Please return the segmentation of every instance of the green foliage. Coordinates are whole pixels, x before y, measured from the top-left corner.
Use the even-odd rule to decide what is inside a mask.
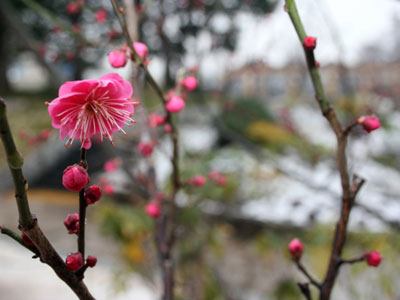
[[[108,202],[103,204],[101,210],[99,210],[98,217],[102,220],[104,232],[113,236],[125,243],[140,235],[150,232],[153,227],[153,221],[147,216],[142,208],[137,208],[131,205],[119,204]]]
[[[302,299],[303,296],[299,295],[299,289],[296,283],[293,279],[282,279],[274,290],[273,293],[274,299],[281,300],[298,300]]]
[[[225,109],[222,113],[220,117],[225,126],[229,129],[241,135],[245,135],[247,129],[252,123],[260,120],[269,121],[273,120],[272,114],[259,102],[253,99],[238,99],[226,105]]]

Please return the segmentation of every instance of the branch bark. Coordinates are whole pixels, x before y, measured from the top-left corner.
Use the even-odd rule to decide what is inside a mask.
[[[127,43],[134,57],[134,60],[145,73],[147,81],[157,94],[166,114],[166,123],[171,126],[170,136],[173,147],[173,154],[171,160],[173,169],[171,181],[172,185],[172,191],[170,196],[166,215],[160,217],[164,218],[162,222],[163,226],[159,226],[159,220],[156,225],[156,230],[163,230],[157,233],[155,241],[159,243],[156,247],[158,248],[161,263],[161,267],[163,274],[164,289],[162,299],[165,300],[174,300],[174,262],[172,252],[175,236],[175,202],[176,196],[181,187],[181,183],[179,171],[179,133],[171,113],[166,108],[167,101],[164,96],[162,89],[156,82],[147,67],[142,58],[138,55],[133,46],[133,42],[129,32],[127,23],[124,12],[117,0],[110,0],[112,4],[114,11],[117,16]]]
[[[319,72],[317,68],[313,51],[304,48],[308,68],[315,92],[315,97],[318,102],[322,113],[329,123],[331,128],[336,135],[337,143],[337,147],[336,156],[337,166],[340,176],[342,190],[341,203],[341,208],[340,217],[336,226],[328,268],[320,290],[320,300],[329,300],[336,279],[338,275],[341,262],[341,257],[346,239],[347,226],[356,195],[364,182],[363,180],[356,182],[351,186],[347,163],[346,150],[348,133],[350,129],[344,129],[339,121],[335,112],[331,107],[326,97]],[[303,26],[294,0],[286,0],[286,6],[291,20],[294,26],[301,44],[307,35]]]
[[[39,252],[41,261],[51,267],[61,280],[65,282],[81,300],[94,300],[95,298],[91,295],[83,281],[67,268],[65,263],[50,243],[39,227],[37,219],[31,214],[26,191],[27,183],[23,175],[22,170],[23,160],[16,148],[8,122],[6,114],[6,105],[3,99],[0,97],[0,135],[6,153],[8,164],[15,186],[15,194],[19,215],[19,227],[31,240]]]

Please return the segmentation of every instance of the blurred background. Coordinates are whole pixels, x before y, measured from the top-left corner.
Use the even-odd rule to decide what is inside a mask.
[[[340,183],[334,160],[335,138],[316,105],[301,46],[281,0],[183,0],[143,1],[124,0],[132,35],[149,46],[149,69],[166,93],[175,86],[178,74],[193,74],[199,79],[199,87],[188,95],[186,108],[179,116],[182,179],[187,179],[199,174],[209,178],[203,187],[186,186],[177,196],[178,223],[175,253],[177,264],[177,299],[236,300],[303,299],[296,282],[305,280],[292,263],[286,246],[293,237],[300,237],[305,244],[304,262],[319,279],[325,274],[334,225],[338,216],[340,201]],[[109,1],[74,0],[1,0],[0,8],[0,94],[7,102],[9,119],[19,149],[25,157],[24,173],[29,183],[28,193],[32,212],[36,214],[43,230],[63,257],[76,250],[76,236],[68,235],[63,224],[66,215],[78,211],[78,197],[61,186],[62,170],[79,160],[79,144],[66,150],[58,132],[52,129],[45,102],[56,98],[58,87],[67,80],[96,78],[115,71],[125,78],[134,80],[135,95],[141,102],[135,113],[136,125],[127,129],[128,135],[116,134],[116,147],[106,142],[95,144],[88,154],[90,181],[103,186],[103,199],[88,209],[87,254],[97,256],[99,264],[85,274],[89,288],[98,299],[158,299],[161,292],[161,280],[153,243],[154,221],[145,214],[144,207],[151,200],[145,189],[154,168],[158,194],[169,193],[171,143],[163,128],[148,127],[148,114],[162,112],[157,96],[144,81],[144,74],[130,64],[120,69],[112,69],[107,60],[108,51],[123,47],[124,42],[119,25]],[[392,0],[299,0],[297,4],[308,34],[317,37],[316,55],[327,94],[344,124],[349,124],[361,115],[377,114],[383,127],[369,135],[358,128],[351,133],[348,148],[349,168],[368,181],[360,192],[351,216],[349,237],[345,250],[345,257],[358,256],[368,250],[379,250],[385,259],[377,270],[364,263],[342,267],[332,299],[399,299],[400,162],[398,152],[400,145],[399,83],[400,79],[400,2]],[[74,294],[46,266],[31,258],[30,253],[5,236],[0,236],[0,298],[20,300],[30,294],[30,299],[74,299]],[[17,213],[10,174],[1,148],[0,173],[0,223],[17,231]],[[156,146],[151,156],[143,159],[137,146],[140,141],[154,141]],[[225,182],[215,182],[209,174],[221,173]]]

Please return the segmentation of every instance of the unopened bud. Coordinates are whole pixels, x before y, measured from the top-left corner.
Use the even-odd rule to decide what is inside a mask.
[[[84,264],[82,254],[79,252],[75,252],[77,253],[72,253],[67,256],[66,261],[66,265],[68,269],[72,271],[76,271],[83,267]]]
[[[22,238],[25,243],[27,246],[33,248],[31,247],[35,247],[34,243],[31,240],[23,231],[22,233]]]
[[[305,49],[311,51],[315,49],[316,47],[316,38],[311,36],[306,36],[303,41],[303,45]]]
[[[73,214],[68,214],[67,218],[64,220],[64,224],[69,234],[78,234],[79,230],[79,214],[75,213]]]
[[[97,263],[97,258],[94,256],[88,256],[86,260],[86,263],[88,267],[94,267]]]
[[[357,123],[361,125],[365,131],[366,131],[369,133],[372,131],[377,129],[380,128],[380,123],[379,119],[375,116],[362,116],[357,119]]]
[[[161,209],[159,204],[155,202],[150,202],[152,203],[147,204],[145,210],[147,214],[148,215],[153,218],[157,218],[160,214],[161,213]]]
[[[98,201],[99,201],[102,195],[102,191],[100,187],[96,185],[92,185],[85,190],[85,200],[87,205],[89,205],[93,204]]]
[[[369,266],[378,267],[381,262],[382,258],[379,252],[375,251],[369,251],[371,252],[366,252],[364,255],[366,261]]]
[[[76,164],[75,165],[69,166],[64,170],[62,181],[63,186],[69,190],[74,191],[79,191],[83,189],[89,182],[89,177],[86,170],[82,167]]]
[[[288,247],[289,251],[294,259],[299,260],[301,257],[304,250],[304,246],[300,240],[296,238],[289,243]]]

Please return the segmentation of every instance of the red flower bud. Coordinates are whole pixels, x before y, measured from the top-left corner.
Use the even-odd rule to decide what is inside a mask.
[[[375,251],[369,251],[371,252],[366,252],[364,255],[366,261],[369,266],[378,267],[381,262],[382,258],[379,252]]]
[[[170,124],[165,124],[164,129],[164,130],[166,133],[170,133],[172,130],[172,128]]]
[[[72,271],[76,271],[83,267],[84,264],[82,254],[79,252],[75,252],[77,253],[72,253],[67,256],[66,261],[66,267]]]
[[[69,190],[74,191],[79,191],[83,189],[89,182],[89,177],[86,170],[82,167],[76,164],[72,166],[68,166],[64,171],[62,181],[63,186]]]
[[[138,148],[141,153],[144,157],[147,157],[151,155],[153,151],[155,144],[154,142],[141,142],[138,144]]]
[[[22,233],[22,238],[25,243],[27,246],[33,248],[31,247],[35,247],[34,243],[31,240],[23,231]]]
[[[180,97],[176,96],[173,96],[166,104],[165,106],[168,111],[172,113],[176,113],[180,111],[185,108],[185,104],[184,100]]]
[[[115,68],[119,68],[124,67],[127,63],[127,55],[125,51],[121,49],[114,49],[108,53],[108,59],[111,66]]]
[[[304,246],[300,240],[296,238],[289,243],[288,247],[289,251],[294,259],[299,260],[301,257],[304,250]]]
[[[303,45],[305,49],[311,51],[315,49],[316,47],[316,39],[315,37],[307,36],[306,36],[303,41]]]
[[[98,10],[95,15],[96,22],[100,23],[104,23],[102,22],[106,21],[107,17],[108,14],[106,9],[102,8]]]
[[[227,179],[224,175],[217,171],[210,171],[208,174],[209,177],[211,181],[220,186],[225,186],[227,183]]]
[[[206,182],[206,178],[203,176],[201,175],[197,175],[192,178],[191,177],[188,181],[188,184],[193,185],[191,186],[199,187],[203,186]]]
[[[79,13],[81,9],[81,6],[76,2],[72,1],[67,4],[66,9],[68,14],[73,15]]]
[[[182,80],[182,84],[184,88],[188,91],[194,91],[192,90],[196,89],[198,82],[196,78],[197,77],[192,76],[188,76]]]
[[[148,120],[148,125],[150,128],[154,128],[163,124],[164,124],[166,118],[165,117],[165,116],[153,113],[149,115]]]
[[[79,214],[75,213],[73,214],[68,214],[67,218],[64,220],[64,224],[69,234],[78,234],[79,230]]]
[[[159,204],[155,202],[150,202],[152,203],[147,204],[145,210],[148,215],[153,218],[157,218],[160,214],[161,213],[161,209]]]
[[[144,43],[138,42],[134,42],[133,45],[133,47],[137,54],[144,59],[146,59],[148,54],[148,48]]]
[[[114,194],[115,190],[114,186],[112,184],[106,183],[108,184],[105,184],[103,188],[104,188],[104,190],[105,194],[110,195]]]
[[[102,195],[102,191],[100,187],[96,185],[92,185],[85,190],[85,196],[84,194],[85,200],[87,205],[93,204],[98,201],[99,201]]]
[[[369,133],[372,131],[377,129],[380,128],[380,123],[379,119],[375,116],[362,116],[357,119],[357,123],[361,125],[365,131],[366,131]]]
[[[86,260],[86,263],[88,267],[94,267],[97,263],[97,258],[94,256],[88,256]]]

